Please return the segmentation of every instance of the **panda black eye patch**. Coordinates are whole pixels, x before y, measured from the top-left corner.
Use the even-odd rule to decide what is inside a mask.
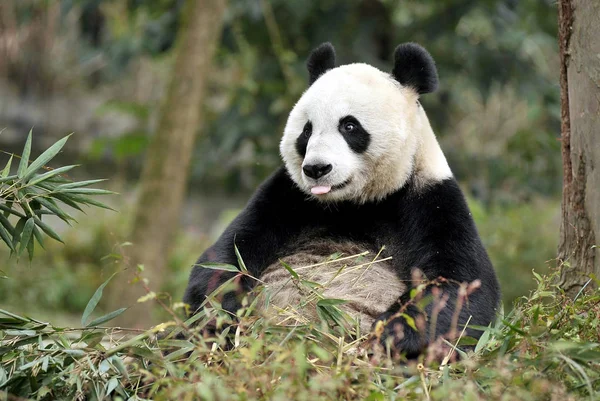
[[[308,142],[312,133],[312,123],[309,121],[307,121],[304,127],[302,133],[298,137],[296,141],[296,149],[299,155],[305,158]]]
[[[351,149],[356,153],[364,153],[367,149],[370,143],[370,134],[366,131],[355,117],[349,115],[340,119],[338,129]]]

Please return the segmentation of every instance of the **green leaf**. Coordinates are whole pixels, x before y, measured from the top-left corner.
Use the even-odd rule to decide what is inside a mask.
[[[8,380],[8,376],[6,372],[2,366],[0,366],[0,388],[4,387],[4,386]]]
[[[30,131],[27,139],[22,153],[20,162],[18,167],[17,176],[22,179],[27,169],[27,167],[31,151],[32,131],[31,129]]]
[[[86,323],[89,317],[95,309],[101,298],[105,287],[110,281],[118,272],[114,272],[103,284],[101,284],[98,288],[88,303],[83,313],[81,321],[82,326],[86,326]]]
[[[60,201],[65,204],[78,210],[85,213],[84,211],[77,203],[70,199],[73,195],[66,195],[58,193],[49,193],[48,196],[52,197],[52,198]],[[41,184],[40,182],[40,186],[42,186]]]
[[[248,270],[238,249],[236,244],[234,242],[234,248],[235,252],[240,268],[240,270],[244,273],[248,273]]]
[[[9,200],[7,201],[6,201],[4,206],[9,210],[11,210],[14,202],[13,200]],[[3,217],[7,217],[11,214],[10,213],[9,211],[4,211],[3,215],[5,216]]]
[[[6,335],[17,336],[24,336],[29,337],[36,336],[37,334],[38,333],[34,330],[30,330],[24,329],[26,330],[18,330],[14,329],[16,330],[5,330]]]
[[[86,325],[86,327],[92,327],[100,325],[106,322],[111,320],[120,315],[125,311],[128,309],[124,307],[116,310],[100,317],[91,321],[91,322]],[[83,324],[83,319],[82,322]]]
[[[3,178],[7,178],[10,172],[11,165],[12,165],[13,156],[12,153],[6,165],[0,174],[0,177]]]
[[[133,346],[126,349],[129,353],[133,354],[148,360],[155,363],[160,363],[162,356],[155,353],[149,349],[136,346]]]
[[[17,211],[9,207],[2,204],[0,204],[0,210],[4,210],[5,211],[9,214],[12,214],[19,217],[24,218],[27,216],[22,213]]]
[[[123,361],[120,357],[115,355],[116,356],[111,356],[108,360],[113,364],[125,379],[128,380],[129,376],[127,369]]]
[[[105,333],[106,332],[100,331],[87,331],[83,333],[82,334],[79,340],[79,341],[87,343],[87,347],[92,348],[96,347],[104,339]]]
[[[27,248],[29,260],[31,262],[33,258],[34,252],[34,237],[32,236],[30,236],[30,238],[27,244]],[[35,228],[35,223],[34,226]]]
[[[187,340],[172,340],[167,339],[163,340],[159,340],[158,343],[161,346],[167,347],[184,348],[194,347],[193,343]]]
[[[115,211],[117,211],[108,206],[100,202],[94,200],[88,197],[82,195],[72,194],[68,194],[68,199],[72,202],[76,202],[78,203],[91,205],[110,210]],[[67,194],[61,193],[62,195],[67,196]],[[53,193],[51,196],[55,197]],[[59,199],[58,195],[57,197],[55,198]]]
[[[41,196],[34,198],[43,206],[52,212],[52,214],[60,218],[67,223],[71,220],[75,220],[73,217],[58,207],[52,199],[48,199]]]
[[[366,401],[385,401],[386,399],[385,395],[383,393],[376,391],[372,391],[368,397],[363,400]]]
[[[9,175],[8,177],[0,178],[0,184],[3,184],[7,182],[18,180],[20,178],[15,175]],[[5,184],[9,186],[14,185],[14,182],[13,183]]]
[[[54,169],[51,170],[39,175],[35,175],[29,182],[28,185],[34,185],[51,178],[57,175],[68,171],[78,166],[79,165],[70,165],[66,166]]]
[[[14,246],[13,246],[11,237],[9,233],[4,227],[3,225],[0,225],[0,237],[9,247],[13,252],[15,251]]]
[[[14,228],[6,217],[2,214],[0,214],[0,225],[4,227],[8,233],[12,236],[14,232]]]
[[[27,219],[23,227],[23,228],[20,241],[21,242],[19,250],[17,255],[19,258],[22,254],[25,248],[28,247],[29,243],[32,238],[33,226],[34,228],[35,223],[32,217],[28,218],[30,219]]]
[[[347,303],[347,301],[342,299],[326,298],[318,301],[317,304],[319,306],[325,306],[338,305]]]
[[[464,337],[460,337],[458,344],[458,345],[463,346],[475,346],[478,342],[479,341],[475,338],[468,336],[462,336]]]
[[[24,172],[21,177],[25,182],[34,175],[37,170],[41,168],[54,157],[62,148],[68,139],[72,134],[70,134],[55,143],[49,148],[45,151],[34,161],[29,166]]]
[[[206,262],[199,264],[193,266],[198,266],[209,269],[216,270],[226,271],[238,273],[240,272],[238,268],[236,266],[228,264],[212,262]]]
[[[106,391],[106,396],[109,396],[119,385],[119,381],[116,377],[112,377],[108,382],[105,387]]]
[[[293,270],[291,266],[282,260],[280,259],[279,261],[283,266],[290,274],[294,279],[298,280],[299,278],[298,274]]]
[[[63,189],[76,188],[88,186],[97,183],[106,181],[108,179],[95,179],[91,180],[88,180],[68,183],[59,185],[56,189],[59,190]]]
[[[36,225],[35,227],[34,225],[33,233],[35,238],[41,247],[44,248],[44,243],[43,236],[41,232]]]
[[[19,178],[15,175],[11,175],[6,177],[0,178],[0,183],[5,183],[10,181],[14,181],[18,179]],[[9,185],[13,185],[12,183]]]
[[[492,329],[490,325],[483,333],[479,339],[475,347],[474,351],[476,354],[483,350],[485,346],[488,342],[492,333]]]
[[[71,188],[61,189],[57,188],[57,192],[58,191],[62,193],[76,194],[85,195],[106,195],[115,194],[115,192],[107,190],[92,188]]]
[[[415,321],[412,317],[405,313],[401,313],[400,316],[401,316],[405,319],[406,323],[415,331],[418,331],[416,325]]]
[[[5,309],[0,309],[0,314],[7,316],[21,322],[25,322],[26,323],[31,321],[31,319],[20,316],[8,311],[4,310]]]
[[[14,248],[17,248],[17,246],[20,242],[21,236],[21,234],[24,228],[27,218],[24,217],[19,220],[16,225],[15,228],[13,235],[13,240],[12,240]]]
[[[39,218],[35,217],[34,218],[35,224],[43,230],[47,235],[56,240],[62,243],[64,243],[58,234],[50,227],[46,224],[42,222]]]

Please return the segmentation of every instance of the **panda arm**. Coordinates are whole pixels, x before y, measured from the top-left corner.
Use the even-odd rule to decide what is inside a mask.
[[[426,287],[418,297],[425,300],[432,297],[433,292],[438,292],[447,297],[446,306],[437,313],[433,320],[434,302],[428,302],[421,311],[408,291],[377,320],[387,321],[382,339],[392,338],[395,349],[412,357],[417,356],[428,343],[434,341],[440,335],[444,335],[450,332],[458,301],[460,284],[480,280],[481,287],[471,292],[458,313],[458,329],[459,333],[470,318],[469,325],[487,326],[494,318],[499,301],[500,293],[499,286],[491,263],[480,239],[465,200],[455,180],[451,179],[435,185],[425,194],[408,203],[403,216],[414,216],[404,223],[410,228],[402,237],[410,249],[402,264],[411,268],[418,268],[427,278],[436,282]],[[410,316],[417,323],[418,331],[412,329],[400,312]],[[481,332],[468,328],[465,335],[479,337]],[[435,338],[429,338],[434,320],[435,320]]]
[[[241,298],[257,283],[253,278],[227,271],[204,268],[200,265],[209,262],[215,262],[233,265],[239,268],[238,258],[235,252],[236,246],[250,275],[258,279],[265,268],[276,260],[295,233],[294,226],[285,216],[290,216],[289,207],[298,197],[297,191],[282,167],[260,186],[245,208],[225,230],[215,243],[202,254],[192,270],[184,298],[185,303],[189,304],[194,313],[209,295],[227,281],[233,278],[238,289],[221,295],[221,306],[226,310],[234,313],[239,308]],[[286,207],[286,213],[282,213]]]

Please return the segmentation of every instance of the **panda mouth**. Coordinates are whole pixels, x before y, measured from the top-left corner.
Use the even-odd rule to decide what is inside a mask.
[[[350,178],[345,181],[339,184],[338,184],[331,186],[315,186],[311,188],[311,193],[315,195],[322,195],[331,192],[339,190],[345,187],[351,182],[351,178]]]
[[[339,184],[332,186],[331,190],[333,191],[342,189],[351,183],[351,178],[348,178],[347,180]]]

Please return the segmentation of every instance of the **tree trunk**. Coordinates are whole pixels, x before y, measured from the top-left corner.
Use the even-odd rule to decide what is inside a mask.
[[[119,290],[113,304],[120,306],[133,305],[116,323],[131,326],[146,327],[153,323],[150,304],[135,304],[138,297],[146,293],[141,285],[129,285],[136,272],[136,265],[141,264],[145,267],[140,276],[148,279],[152,290],[159,290],[164,277],[168,272],[166,268],[170,246],[177,230],[184,197],[195,136],[201,125],[201,108],[210,72],[214,50],[220,36],[226,0],[187,0],[177,45],[175,63],[156,131],[150,142],[145,158],[131,239],[133,245],[127,254],[129,268],[116,286]]]
[[[559,262],[562,266],[560,284],[563,289],[573,295],[589,280],[591,273],[600,278],[600,248],[595,246],[600,236],[600,2],[595,0],[559,0],[559,39],[561,70],[560,68],[563,174],[563,191],[561,233],[558,254]]]

